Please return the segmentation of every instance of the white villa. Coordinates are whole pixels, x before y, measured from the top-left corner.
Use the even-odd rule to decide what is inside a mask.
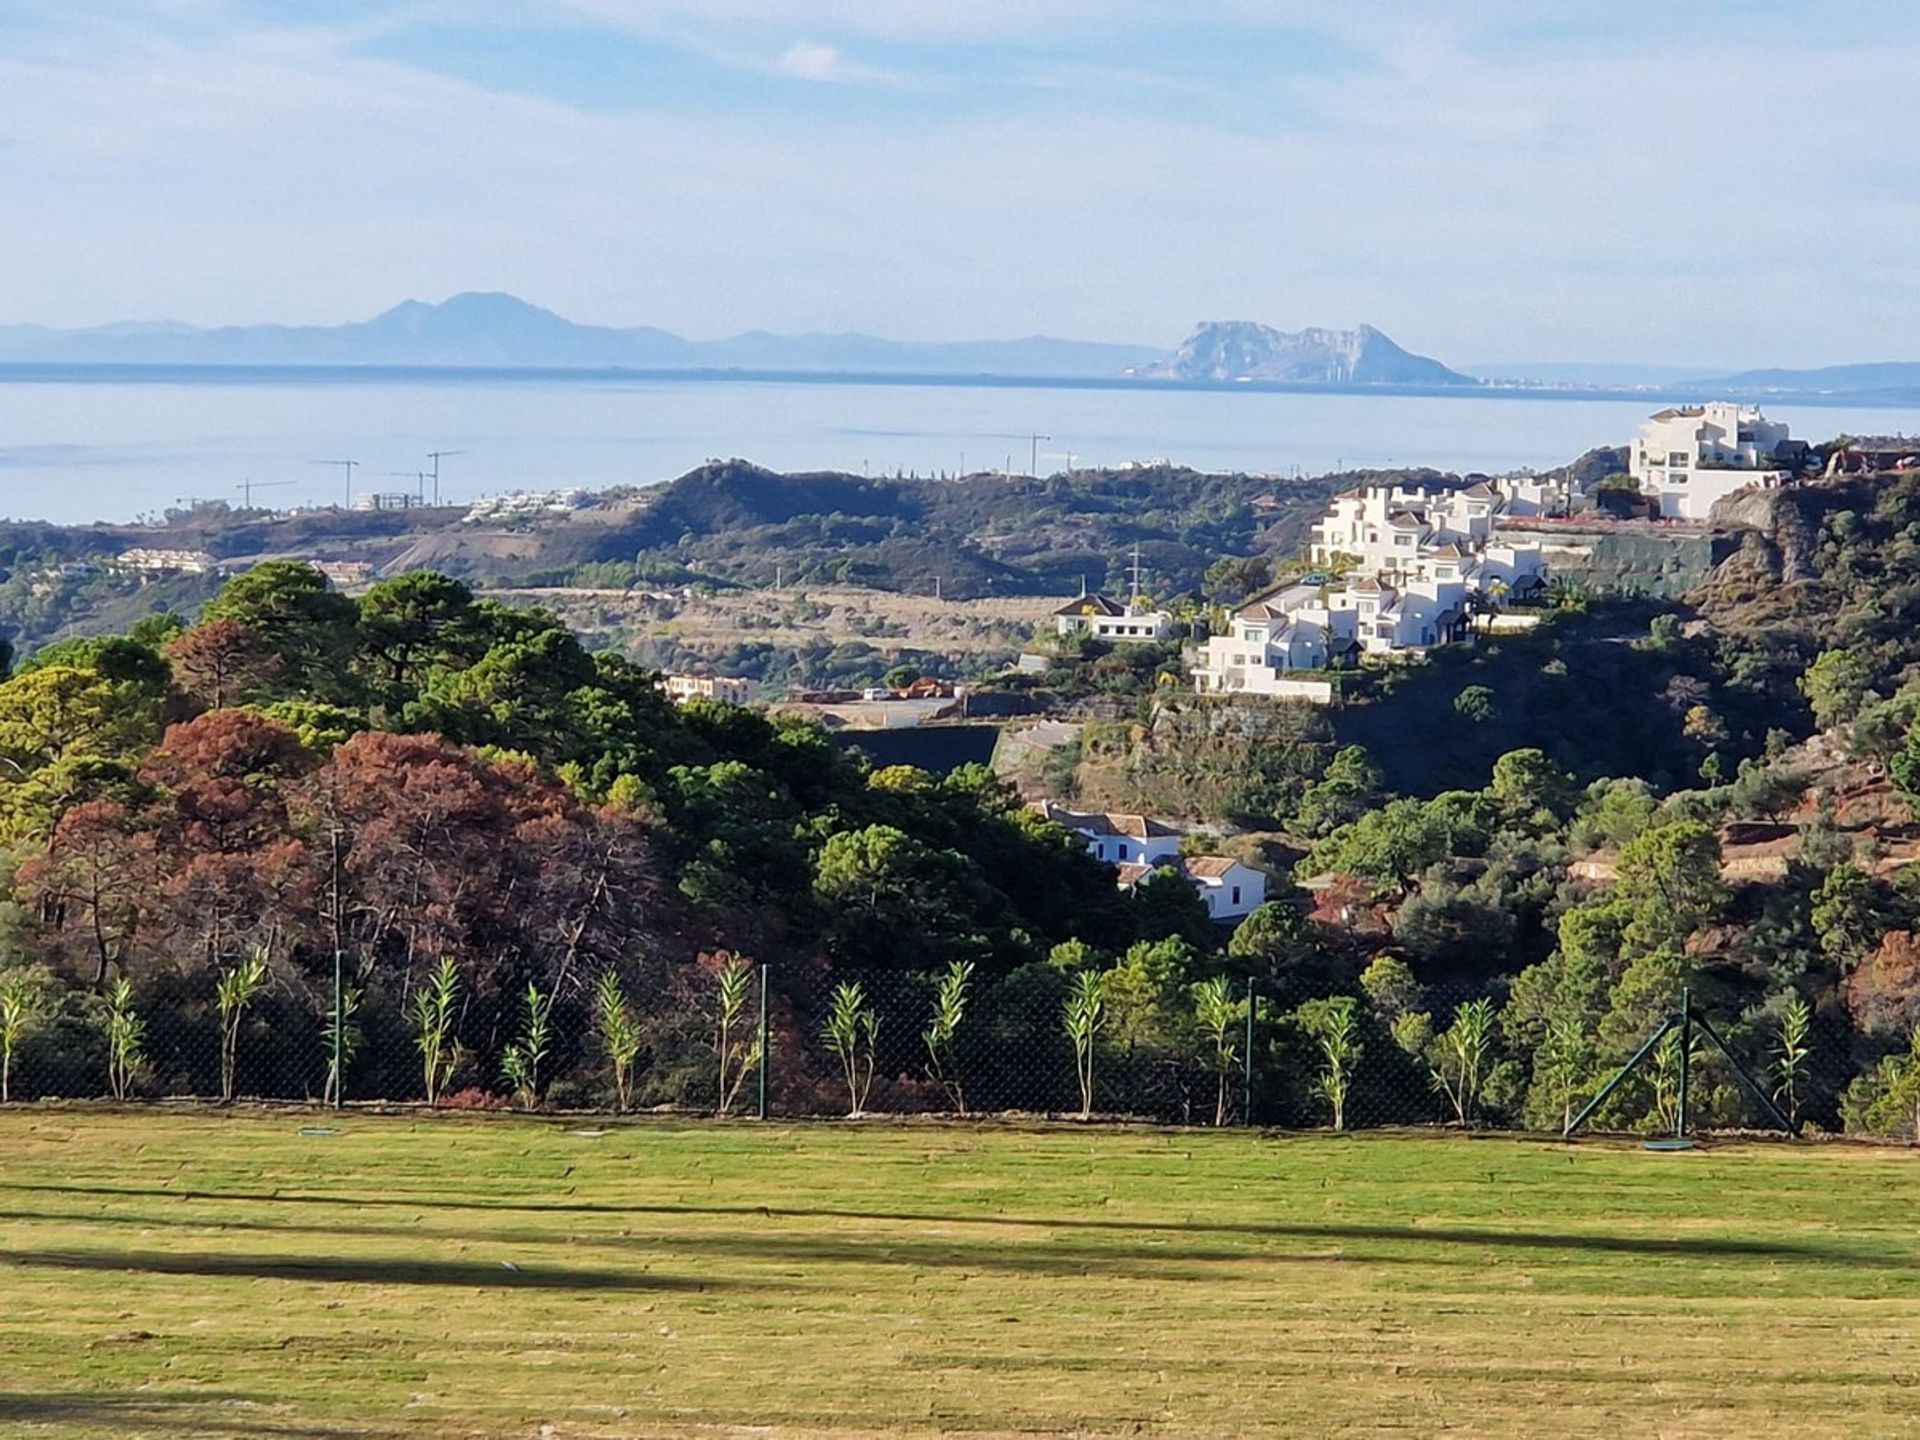
[[[1142,815],[1075,811],[1045,799],[1030,807],[1042,817],[1081,836],[1096,859],[1115,864],[1130,863],[1156,864],[1177,858],[1184,832],[1180,827]]]
[[[1081,596],[1058,609],[1054,615],[1057,634],[1063,636],[1086,635],[1108,643],[1135,644],[1164,641],[1174,635],[1174,618],[1167,612],[1153,609],[1138,598],[1123,603],[1096,593]]]
[[[1095,858],[1117,866],[1117,887],[1128,892],[1148,876],[1162,869],[1173,869],[1187,879],[1205,903],[1210,917],[1217,921],[1238,921],[1265,901],[1265,874],[1226,856],[1182,856],[1179,849],[1185,832],[1178,826],[1142,815],[1075,811],[1051,801],[1039,801],[1031,807],[1037,814],[1079,835]]]
[[[1791,440],[1787,424],[1767,421],[1758,408],[1728,402],[1666,408],[1652,415],[1630,445],[1629,470],[1644,496],[1656,498],[1663,518],[1705,521],[1714,502],[1747,487],[1774,488],[1782,482],[1785,473],[1771,465],[1780,447]]]
[[[1210,918],[1220,923],[1241,920],[1265,901],[1265,875],[1241,862],[1227,857],[1201,856],[1175,860],[1159,865],[1124,864],[1120,867],[1119,884],[1123,890],[1130,890],[1161,868],[1176,870],[1194,887],[1206,905]]]
[[[660,684],[670,698],[680,705],[696,699],[710,700],[735,705],[745,705],[752,697],[754,686],[752,682],[742,678],[664,672],[660,677]]]
[[[1295,673],[1333,668],[1368,654],[1416,653],[1466,637],[1475,608],[1490,600],[1536,593],[1545,583],[1545,564],[1539,548],[1495,541],[1495,520],[1506,511],[1503,493],[1482,482],[1461,490],[1441,491],[1382,485],[1342,493],[1311,533],[1308,558],[1345,574],[1328,584],[1296,584],[1260,598],[1235,612],[1225,634],[1210,638],[1193,673],[1199,693],[1243,693],[1326,702],[1332,698],[1331,684]]]

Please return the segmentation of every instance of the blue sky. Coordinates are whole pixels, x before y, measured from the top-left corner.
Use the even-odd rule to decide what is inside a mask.
[[[1770,0],[1462,0],[547,0],[151,0],[3,0],[0,30],[0,321],[333,322],[464,289],[506,289],[585,321],[660,325],[686,334],[853,329],[917,339],[1052,334],[1172,345],[1200,318],[1251,318],[1282,326],[1371,324],[1456,364],[1555,359],[1713,366],[1919,357],[1920,126],[1912,122],[1920,7],[1870,0],[1840,6]]]

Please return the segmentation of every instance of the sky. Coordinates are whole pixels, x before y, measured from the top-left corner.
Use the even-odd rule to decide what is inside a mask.
[[[1913,123],[1920,8],[1903,0],[1607,0],[544,0],[0,0],[0,322],[337,323],[464,290],[506,290],[585,322],[657,325],[686,335],[857,330],[912,340],[1054,335],[1173,346],[1201,319],[1252,319],[1279,326],[1376,324],[1404,345],[1467,368],[1498,361],[1605,361],[1712,367],[1920,358],[1920,124]]]

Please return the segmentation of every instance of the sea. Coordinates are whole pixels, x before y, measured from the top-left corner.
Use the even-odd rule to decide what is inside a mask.
[[[1493,474],[1560,464],[1595,446],[1625,443],[1662,397],[1648,394],[1490,390],[1421,393],[1099,382],[600,371],[333,369],[0,365],[0,517],[74,523],[152,518],[199,500],[282,509],[347,504],[363,493],[432,495],[432,452],[440,451],[440,499],[458,504],[509,492],[656,484],[715,458],[741,458],[777,470],[933,476],[1006,469],[1021,473],[1166,460],[1204,470],[1283,474],[1416,465]],[[1920,429],[1920,408],[1797,403],[1766,407],[1808,439]]]

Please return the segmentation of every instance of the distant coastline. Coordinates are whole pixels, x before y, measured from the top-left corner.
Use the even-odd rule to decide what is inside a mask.
[[[1707,398],[1746,398],[1772,403],[1834,408],[1920,408],[1920,388],[1873,391],[1725,390],[1701,382],[1655,387],[1559,386],[1487,381],[1471,385],[1073,376],[800,370],[699,367],[323,364],[281,364],[0,361],[0,384],[167,385],[303,385],[455,384],[686,383],[984,389],[1291,394],[1413,398],[1688,403]]]

